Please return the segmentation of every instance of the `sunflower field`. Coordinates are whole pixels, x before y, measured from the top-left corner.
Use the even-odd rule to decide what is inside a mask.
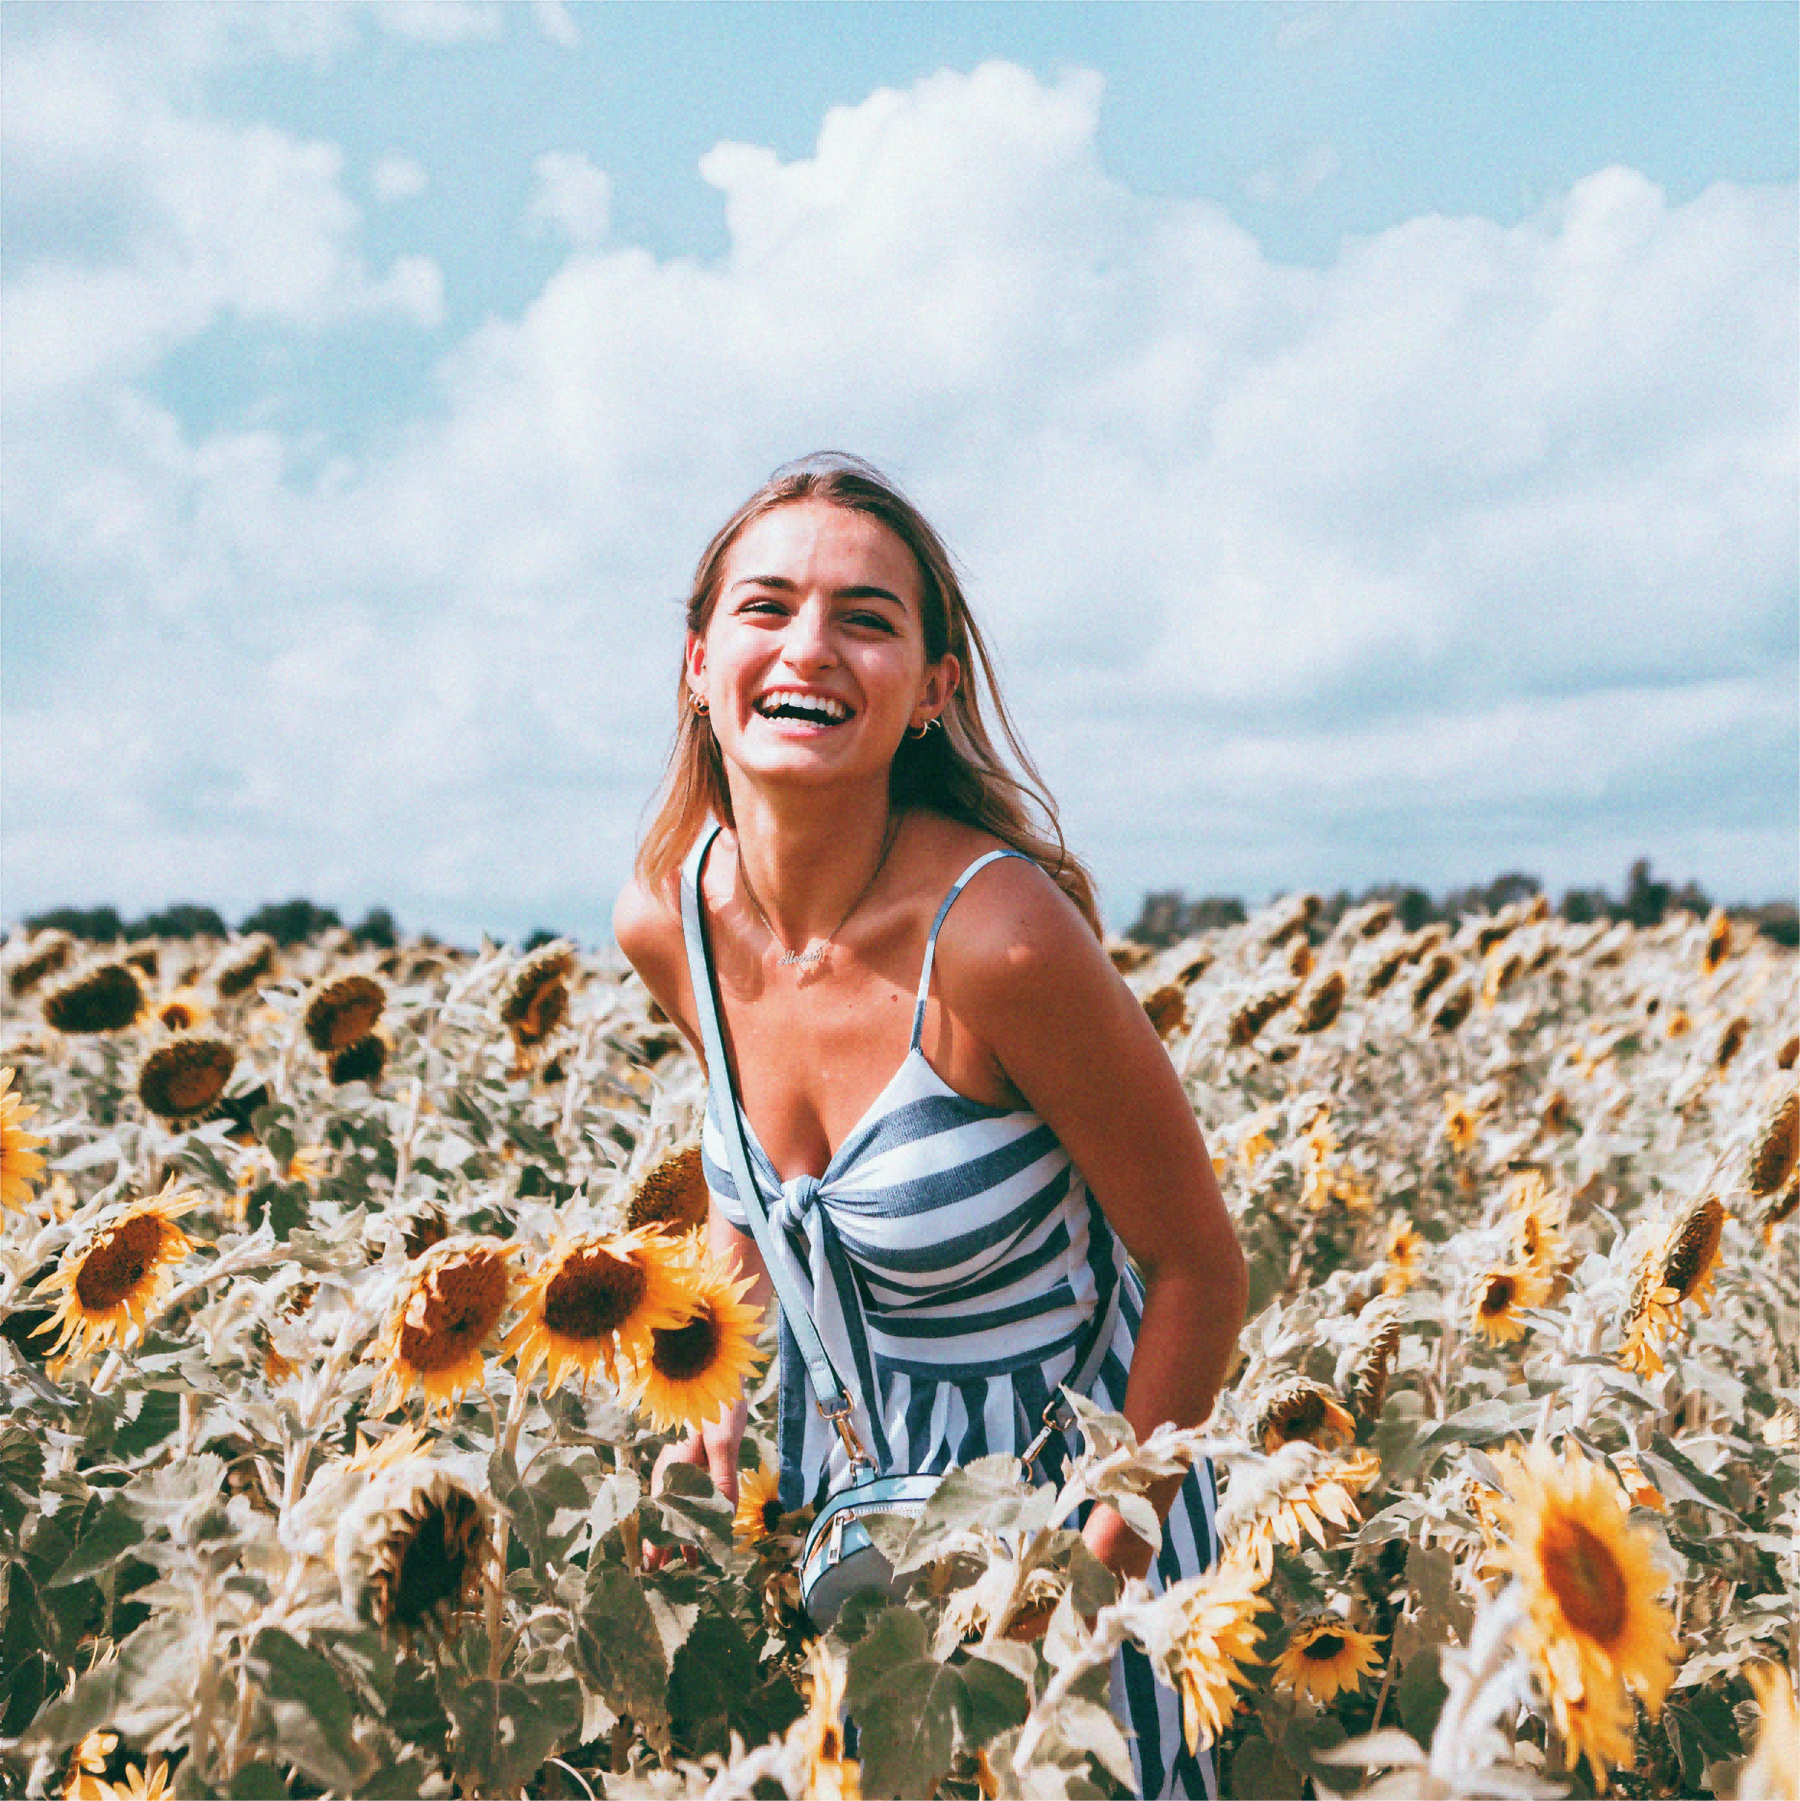
[[[1113,1651],[1135,1642],[1180,1695],[1189,1742],[1210,1747],[1227,1796],[1800,1794],[1800,1174],[1796,955],[1726,919],[1575,926],[1530,903],[1409,934],[1379,905],[1325,927],[1302,896],[1160,952],[1114,948],[1191,1092],[1251,1267],[1251,1313],[1214,1419],[1138,1441],[1122,1420],[1076,1402],[1085,1449],[1062,1488],[1032,1489],[1009,1458],[950,1473],[918,1525],[883,1541],[909,1592],[857,1598],[822,1638],[799,1611],[794,1559],[806,1522],[774,1500],[770,1332],[701,1241],[700,1070],[633,976],[560,941],[524,956],[506,947],[164,939],[96,951],[50,932],[6,944],[0,1066],[0,1793],[75,1796],[1096,1796],[1129,1791],[1131,1753],[1107,1701]],[[1063,1522],[1096,1495],[1155,1530],[1142,1490],[1203,1455],[1220,1477],[1219,1565],[1161,1595],[1114,1581]],[[658,1452],[745,1383],[753,1399],[737,1508],[686,1464],[652,1482]]]

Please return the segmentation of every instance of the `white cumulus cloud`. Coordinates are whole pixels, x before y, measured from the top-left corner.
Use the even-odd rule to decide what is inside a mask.
[[[416,197],[424,192],[429,184],[428,173],[415,158],[395,153],[383,157],[376,163],[371,175],[371,187],[376,199],[385,203],[401,202]]]
[[[572,245],[584,248],[598,244],[606,235],[610,223],[612,190],[611,178],[582,153],[547,152],[534,159],[533,170],[536,183],[527,218],[534,231],[554,230]]]

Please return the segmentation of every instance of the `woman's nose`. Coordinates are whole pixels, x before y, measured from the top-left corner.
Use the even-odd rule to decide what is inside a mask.
[[[811,668],[829,664],[836,660],[836,650],[831,631],[828,611],[823,605],[806,602],[796,609],[783,636],[783,656],[792,666]]]

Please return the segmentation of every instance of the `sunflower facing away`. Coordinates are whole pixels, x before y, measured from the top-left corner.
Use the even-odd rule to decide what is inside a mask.
[[[1225,1731],[1236,1709],[1236,1691],[1248,1680],[1244,1665],[1256,1662],[1256,1645],[1263,1634],[1255,1619],[1265,1604],[1261,1592],[1264,1577],[1253,1561],[1228,1555],[1192,1582],[1186,1593],[1183,1630],[1175,1648],[1175,1675],[1183,1705],[1183,1733],[1191,1755],[1211,1746]]]
[[[467,1387],[484,1381],[486,1351],[505,1311],[511,1287],[508,1259],[516,1247],[493,1239],[462,1235],[447,1239],[430,1250],[407,1274],[385,1326],[369,1354],[385,1360],[374,1403],[384,1413],[401,1403],[415,1386],[423,1392],[427,1407],[452,1401]]]
[[[15,1073],[11,1068],[0,1069],[0,1212],[14,1208],[23,1209],[44,1166],[45,1159],[36,1148],[46,1142],[45,1138],[24,1129],[23,1121],[35,1116],[39,1108],[24,1102],[22,1095],[10,1091]]]
[[[527,1383],[541,1362],[549,1365],[548,1391],[553,1393],[572,1369],[580,1371],[584,1385],[599,1364],[615,1384],[619,1380],[618,1353],[637,1364],[650,1353],[652,1331],[682,1327],[693,1312],[675,1246],[652,1228],[644,1228],[621,1235],[591,1233],[572,1238],[555,1247],[527,1280],[520,1301],[523,1317],[502,1345],[505,1355],[517,1351],[519,1380]]]
[[[1325,1610],[1308,1614],[1295,1624],[1272,1670],[1276,1684],[1291,1688],[1297,1697],[1309,1697],[1327,1706],[1341,1690],[1356,1689],[1362,1678],[1380,1662],[1375,1639],[1352,1626],[1335,1611]]]
[[[708,1216],[709,1198],[703,1171],[700,1142],[697,1135],[666,1151],[636,1182],[627,1205],[626,1222],[628,1228],[652,1227],[664,1232],[681,1234],[704,1225]]]
[[[1478,1278],[1474,1286],[1471,1327],[1496,1344],[1513,1342],[1523,1337],[1527,1324],[1522,1315],[1522,1309],[1540,1306],[1549,1294],[1550,1280],[1527,1264],[1489,1270]]]
[[[128,1204],[98,1225],[82,1245],[66,1253],[56,1273],[39,1286],[38,1293],[47,1296],[59,1290],[62,1297],[41,1332],[60,1331],[47,1354],[85,1354],[97,1345],[120,1346],[141,1331],[172,1283],[172,1270],[188,1255],[193,1243],[173,1220],[202,1204],[201,1193],[179,1191],[172,1180],[158,1195]]]
[[[1522,1640],[1564,1742],[1568,1769],[1585,1756],[1602,1785],[1608,1764],[1629,1764],[1633,1757],[1634,1719],[1627,1691],[1638,1695],[1655,1718],[1673,1677],[1680,1651],[1669,1612],[1657,1599],[1670,1580],[1656,1561],[1653,1531],[1630,1525],[1625,1500],[1612,1473],[1565,1443],[1560,1459],[1544,1444],[1497,1454],[1511,1499],[1499,1503],[1507,1532],[1501,1555],[1521,1584],[1528,1615]]]
[[[1277,1543],[1299,1552],[1307,1536],[1323,1547],[1327,1544],[1326,1525],[1352,1530],[1361,1523],[1354,1495],[1372,1488],[1382,1472],[1378,1454],[1364,1448],[1329,1454],[1306,1440],[1284,1445],[1263,1467],[1245,1461],[1233,1467],[1230,1484],[1216,1518],[1217,1534],[1228,1558],[1234,1551],[1252,1563],[1265,1580],[1272,1570]]]
[[[636,1361],[633,1400],[659,1430],[702,1426],[736,1403],[745,1377],[758,1363],[756,1341],[763,1321],[763,1310],[742,1300],[753,1279],[733,1280],[725,1263],[698,1248],[671,1266],[686,1291],[687,1319],[679,1326],[652,1330],[649,1352]]]

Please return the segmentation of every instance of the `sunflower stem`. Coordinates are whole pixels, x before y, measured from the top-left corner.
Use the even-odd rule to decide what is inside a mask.
[[[503,1645],[500,1637],[509,1545],[509,1515],[500,1510],[495,1533],[496,1559],[495,1576],[486,1596],[485,1619],[489,1652],[488,1677],[498,1682],[517,1633]],[[502,1437],[502,1448],[509,1462],[514,1456],[528,1401],[528,1386],[515,1381]]]

